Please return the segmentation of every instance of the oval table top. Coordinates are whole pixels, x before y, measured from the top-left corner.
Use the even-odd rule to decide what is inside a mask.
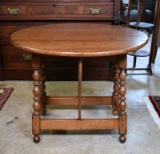
[[[144,46],[148,40],[148,36],[144,33],[140,31],[125,27],[106,24],[107,23],[61,23],[57,24],[52,24],[40,26],[35,26],[28,28],[23,29],[16,32],[11,35],[11,40],[14,46],[21,49],[31,52],[44,55],[62,56],[79,57],[91,57],[106,56],[110,56],[124,54],[137,50]]]

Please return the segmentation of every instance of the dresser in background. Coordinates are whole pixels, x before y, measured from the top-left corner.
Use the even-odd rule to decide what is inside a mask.
[[[21,51],[11,45],[10,39],[10,35],[17,30],[27,27],[32,26],[63,22],[104,22],[110,24],[115,24],[119,22],[119,14],[120,0],[13,0],[0,0],[0,80],[28,80],[32,79],[32,75],[31,60],[32,56],[31,53],[25,51]],[[77,76],[75,75],[77,71],[77,62],[75,58],[59,57],[50,57],[44,56],[43,59],[46,63],[46,68],[47,80],[63,80],[67,81],[72,80],[77,80]],[[91,59],[85,58],[84,61],[84,67],[83,80],[112,80],[112,63],[106,61],[101,58],[95,58]]]

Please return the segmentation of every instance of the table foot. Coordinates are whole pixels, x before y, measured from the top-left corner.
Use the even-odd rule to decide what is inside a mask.
[[[119,139],[120,143],[125,143],[126,141],[126,136],[124,135],[120,135]]]
[[[35,135],[33,138],[34,143],[39,143],[40,141],[40,136],[39,135]]]

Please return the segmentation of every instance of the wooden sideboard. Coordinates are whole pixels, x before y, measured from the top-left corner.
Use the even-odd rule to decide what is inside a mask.
[[[10,35],[17,30],[27,27],[32,26],[63,22],[104,22],[110,24],[112,23],[115,24],[119,22],[119,14],[120,0],[13,0],[0,0],[0,80],[28,80],[32,79],[32,74],[31,61],[32,55],[25,51],[21,51],[12,46],[10,39]],[[78,64],[75,58],[59,57],[54,58],[43,56],[43,60],[44,60],[46,64],[46,68],[47,80],[77,80],[77,76],[75,75],[77,71],[77,66]],[[106,61],[101,58],[95,58],[91,59],[85,58],[84,61],[84,69],[83,80],[112,80],[112,63]]]

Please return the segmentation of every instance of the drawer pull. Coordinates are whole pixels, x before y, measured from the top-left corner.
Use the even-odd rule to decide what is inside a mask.
[[[32,54],[23,54],[23,57],[25,61],[30,61],[32,58]]]
[[[94,15],[99,14],[101,13],[101,9],[99,8],[90,8],[90,13]]]
[[[8,14],[13,15],[17,15],[19,12],[20,11],[19,8],[14,9],[8,8]]]

